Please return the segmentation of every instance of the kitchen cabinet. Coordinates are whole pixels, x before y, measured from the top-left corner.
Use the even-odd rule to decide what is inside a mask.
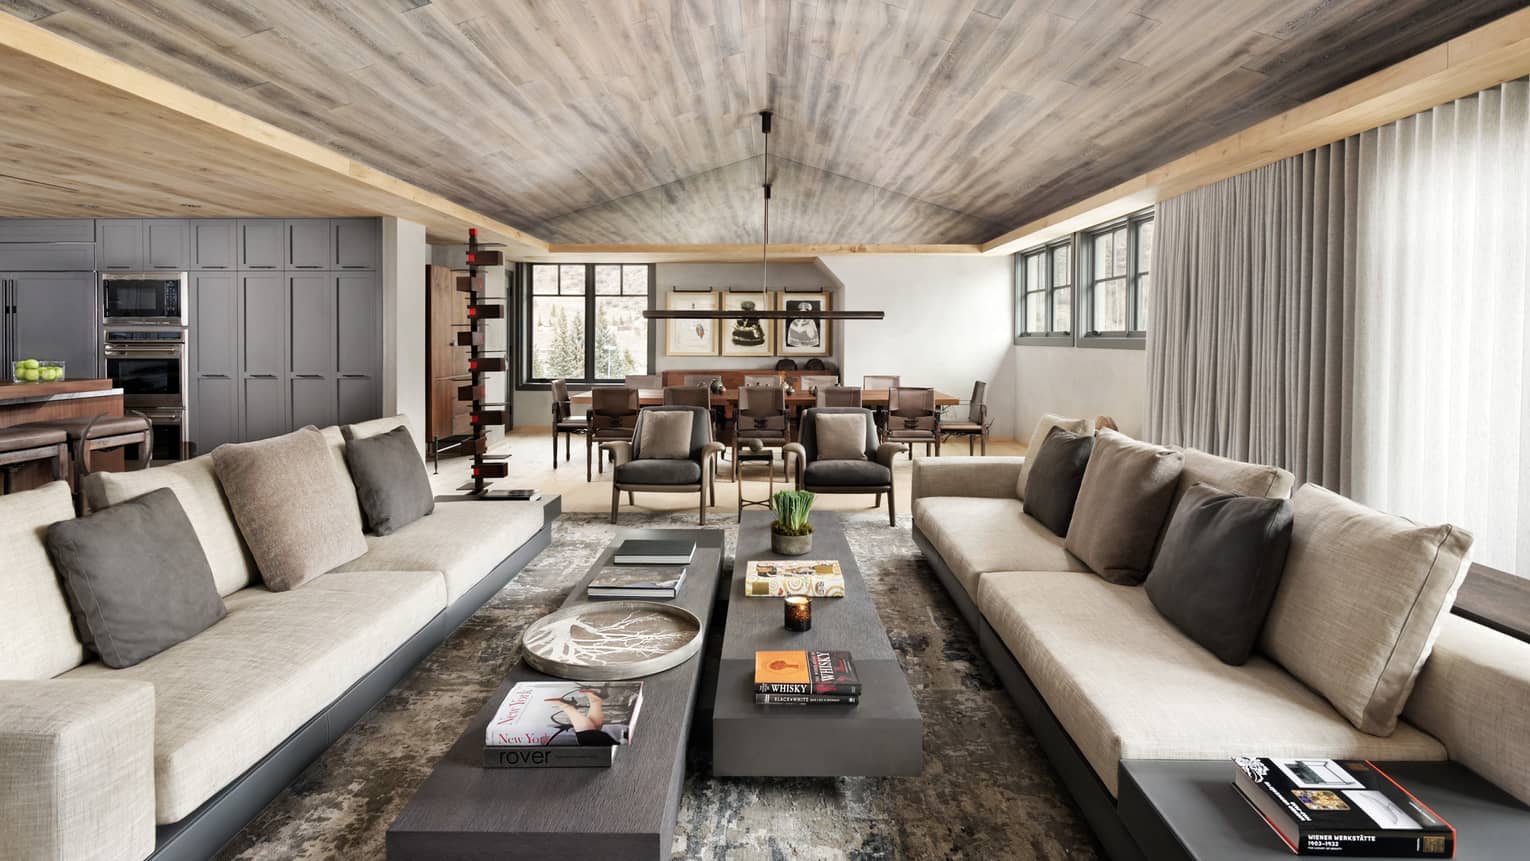
[[[297,219],[285,221],[285,264],[287,269],[298,269],[325,270],[330,268],[331,247],[329,219]]]
[[[36,242],[41,243],[92,243],[96,241],[95,221],[91,219],[56,219],[2,218],[0,222],[0,243]]]
[[[333,249],[332,268],[342,270],[372,270],[377,268],[380,252],[380,224],[377,219],[362,218],[358,219],[336,219],[331,222],[331,237]]]
[[[240,406],[241,379],[230,376],[203,376],[192,380],[191,415],[188,428],[188,440],[192,445],[192,454],[206,454],[222,444],[244,440]]]
[[[286,390],[286,336],[288,329],[287,293],[282,273],[239,273],[238,346],[240,383],[239,408],[244,440],[255,440],[282,434],[289,430]]]
[[[237,240],[237,222],[229,219],[197,219],[189,222],[189,244],[192,252],[191,268],[201,270],[234,270],[238,268]]]
[[[273,220],[241,220],[237,222],[237,232],[239,261],[238,268],[242,270],[282,270],[285,264],[284,239],[284,221]]]
[[[96,269],[96,245],[92,243],[66,243],[27,242],[0,244],[0,271],[80,271]]]
[[[257,440],[285,434],[291,429],[287,417],[285,391],[285,381],[275,376],[246,376],[241,382],[240,402],[242,431],[241,439],[248,441]]]
[[[144,252],[145,248],[144,221],[140,219],[115,219],[97,221],[97,265],[100,270],[136,271],[144,269]]]
[[[232,272],[208,272],[191,275],[190,334],[189,353],[191,384],[189,403],[188,440],[194,445],[193,454],[207,453],[223,443],[240,441],[242,437],[239,359],[239,276]]]
[[[144,268],[148,270],[164,270],[183,271],[189,268],[190,256],[187,221],[182,219],[149,219],[143,221],[144,249],[143,254]]]
[[[92,272],[13,272],[0,274],[5,289],[7,310],[4,328],[9,334],[4,364],[0,370],[9,380],[11,361],[28,358],[66,362],[66,379],[96,378],[99,374],[98,336],[100,312],[96,305],[96,279]]]
[[[347,273],[337,274],[336,319],[337,342],[336,351],[338,422],[352,423],[378,417],[381,413],[382,352],[381,347],[381,278],[375,273]]]
[[[378,417],[380,410],[380,307],[379,282],[376,273],[287,273],[290,315],[288,370],[288,403],[293,427],[353,422]]]

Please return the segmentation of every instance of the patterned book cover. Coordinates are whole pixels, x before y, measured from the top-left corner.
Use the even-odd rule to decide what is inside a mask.
[[[843,696],[861,694],[861,686],[849,652],[815,650],[811,651],[756,651],[755,656],[755,686],[757,694],[825,695]]]
[[[679,588],[688,569],[674,566],[611,566],[606,567],[589,582],[587,590],[644,590],[674,593]]]
[[[586,746],[608,746],[629,743],[642,701],[642,681],[579,682],[575,681],[553,682],[522,682],[514,685],[486,727],[485,746],[491,748],[579,745]]]
[[[754,597],[783,597],[791,595],[803,595],[815,597],[843,597],[845,593],[845,582],[839,562],[834,560],[796,561],[765,560],[748,562],[746,569],[745,585],[746,595]]]

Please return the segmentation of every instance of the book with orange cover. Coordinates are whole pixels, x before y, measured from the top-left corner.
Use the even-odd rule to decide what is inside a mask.
[[[849,653],[841,651],[797,651],[756,651],[755,656],[755,687],[758,694],[860,695],[861,687]]]

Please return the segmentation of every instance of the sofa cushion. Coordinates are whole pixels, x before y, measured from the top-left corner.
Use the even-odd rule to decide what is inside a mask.
[[[0,543],[5,559],[0,572],[0,662],[0,680],[30,680],[50,678],[81,664],[86,658],[85,648],[77,637],[61,584],[48,558],[44,538],[49,524],[74,518],[75,514],[68,485],[60,480],[36,489],[0,496]]]
[[[816,445],[816,459],[821,460],[866,460],[867,421],[865,413],[834,413],[816,412],[814,418]]]
[[[1111,793],[1116,793],[1118,763],[1124,759],[1225,760],[1257,750],[1263,755],[1404,760],[1444,760],[1447,752],[1438,741],[1404,722],[1387,738],[1358,731],[1324,699],[1271,661],[1258,656],[1241,666],[1229,666],[1181,634],[1154,610],[1144,589],[1110,584],[1094,576],[1068,572],[1026,572],[1013,576],[985,575],[980,582],[977,605]]]
[[[351,436],[348,428],[341,429],[346,441],[345,455],[366,530],[385,536],[430,513],[434,507],[434,497],[428,473],[418,455],[418,449],[407,427],[402,426],[364,439]]]
[[[1012,498],[948,497],[926,497],[915,500],[913,506],[914,524],[935,548],[947,566],[971,596],[977,595],[979,579],[991,572],[1012,572],[1018,570],[1066,571],[1089,572],[1088,567],[1065,550],[1061,539],[1023,511],[1022,502]]]
[[[440,503],[432,514],[408,525],[388,536],[366,536],[368,548],[366,554],[336,569],[342,572],[378,570],[401,571],[434,571],[444,575],[448,602],[454,602],[481,580],[503,560],[536,534],[544,525],[544,508],[537,504],[460,501]]]
[[[1183,464],[1183,454],[1168,448],[1141,442],[1106,428],[1098,431],[1067,534],[1066,547],[1108,581],[1130,585],[1140,584],[1147,576],[1160,535],[1167,520]]]
[[[881,487],[890,485],[892,480],[892,470],[880,463],[864,460],[820,460],[808,464],[803,472],[806,485],[824,487]]]
[[[1029,440],[1024,461],[1021,465],[1015,491],[1015,497],[1023,501],[1030,470],[1034,456],[1038,454],[1050,430],[1055,426],[1076,434],[1088,434],[1090,430],[1089,421],[1082,419],[1075,419],[1046,414],[1037,423]]]
[[[1145,586],[1153,606],[1179,629],[1228,664],[1244,664],[1252,653],[1282,575],[1293,522],[1288,500],[1240,496],[1198,483],[1182,497],[1167,529],[1163,547]]]
[[[1393,729],[1469,565],[1471,535],[1453,525],[1421,526],[1403,518],[1381,513],[1313,484],[1305,484],[1293,496],[1294,527],[1286,567],[1261,638],[1263,651],[1334,704],[1337,710],[1363,731],[1385,735]]]
[[[631,461],[616,467],[616,481],[622,484],[647,485],[670,485],[677,486],[696,485],[701,481],[702,468],[699,463],[686,459],[646,459]]]
[[[240,529],[256,560],[265,586],[275,591],[291,589],[367,551],[353,484],[338,475],[324,436],[310,426],[285,435],[259,441],[219,446],[212,454],[219,478]]]
[[[691,445],[694,414],[688,411],[672,410],[646,410],[641,417],[636,449],[637,457],[643,460],[685,460],[691,457],[692,449]]]
[[[162,488],[87,516],[51,524],[47,532],[48,555],[63,582],[77,630],[84,644],[110,668],[127,668],[203,631],[225,616],[225,609],[201,546],[172,489]]]
[[[1196,484],[1203,483],[1233,494],[1246,497],[1289,498],[1295,478],[1291,473],[1278,467],[1244,462],[1214,455],[1197,449],[1175,447],[1183,456],[1183,467],[1169,510],[1171,518],[1183,495]],[[1161,548],[1163,537],[1161,532],[1157,546]],[[1155,559],[1159,551],[1155,549]]]
[[[1054,426],[1035,455],[1027,459],[1026,465],[1030,467],[1025,497],[1028,513],[1059,537],[1067,534],[1094,444],[1093,436],[1075,434]]]
[[[153,682],[155,690],[155,820],[161,824],[179,821],[273,749],[423,627],[445,606],[444,589],[440,574],[419,572],[361,572],[327,575],[297,590],[277,593],[256,586],[228,597],[228,616],[216,626],[133,667],[116,671],[94,662],[66,673],[62,678],[113,678]]]
[[[101,509],[126,501],[162,487],[169,487],[174,491],[206,555],[220,595],[224,597],[259,581],[255,562],[236,524],[216,474],[212,456],[204,455],[185,461],[158,466],[152,469],[121,472],[95,472],[86,478],[84,488],[92,509]]]

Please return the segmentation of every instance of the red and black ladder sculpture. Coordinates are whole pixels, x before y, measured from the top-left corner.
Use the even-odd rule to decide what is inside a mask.
[[[493,425],[505,425],[507,421],[506,404],[487,401],[483,374],[508,370],[505,352],[485,350],[482,321],[505,317],[505,306],[501,303],[485,301],[482,268],[504,265],[503,252],[478,242],[477,229],[470,229],[466,257],[467,273],[456,277],[457,290],[468,294],[467,328],[457,333],[457,345],[469,349],[469,384],[458,387],[457,400],[469,403],[472,435],[466,444],[472,456],[471,481],[457,489],[465,493],[457,499],[515,499],[515,491],[488,491],[490,480],[508,476],[508,454],[492,455],[488,453],[487,428]]]

